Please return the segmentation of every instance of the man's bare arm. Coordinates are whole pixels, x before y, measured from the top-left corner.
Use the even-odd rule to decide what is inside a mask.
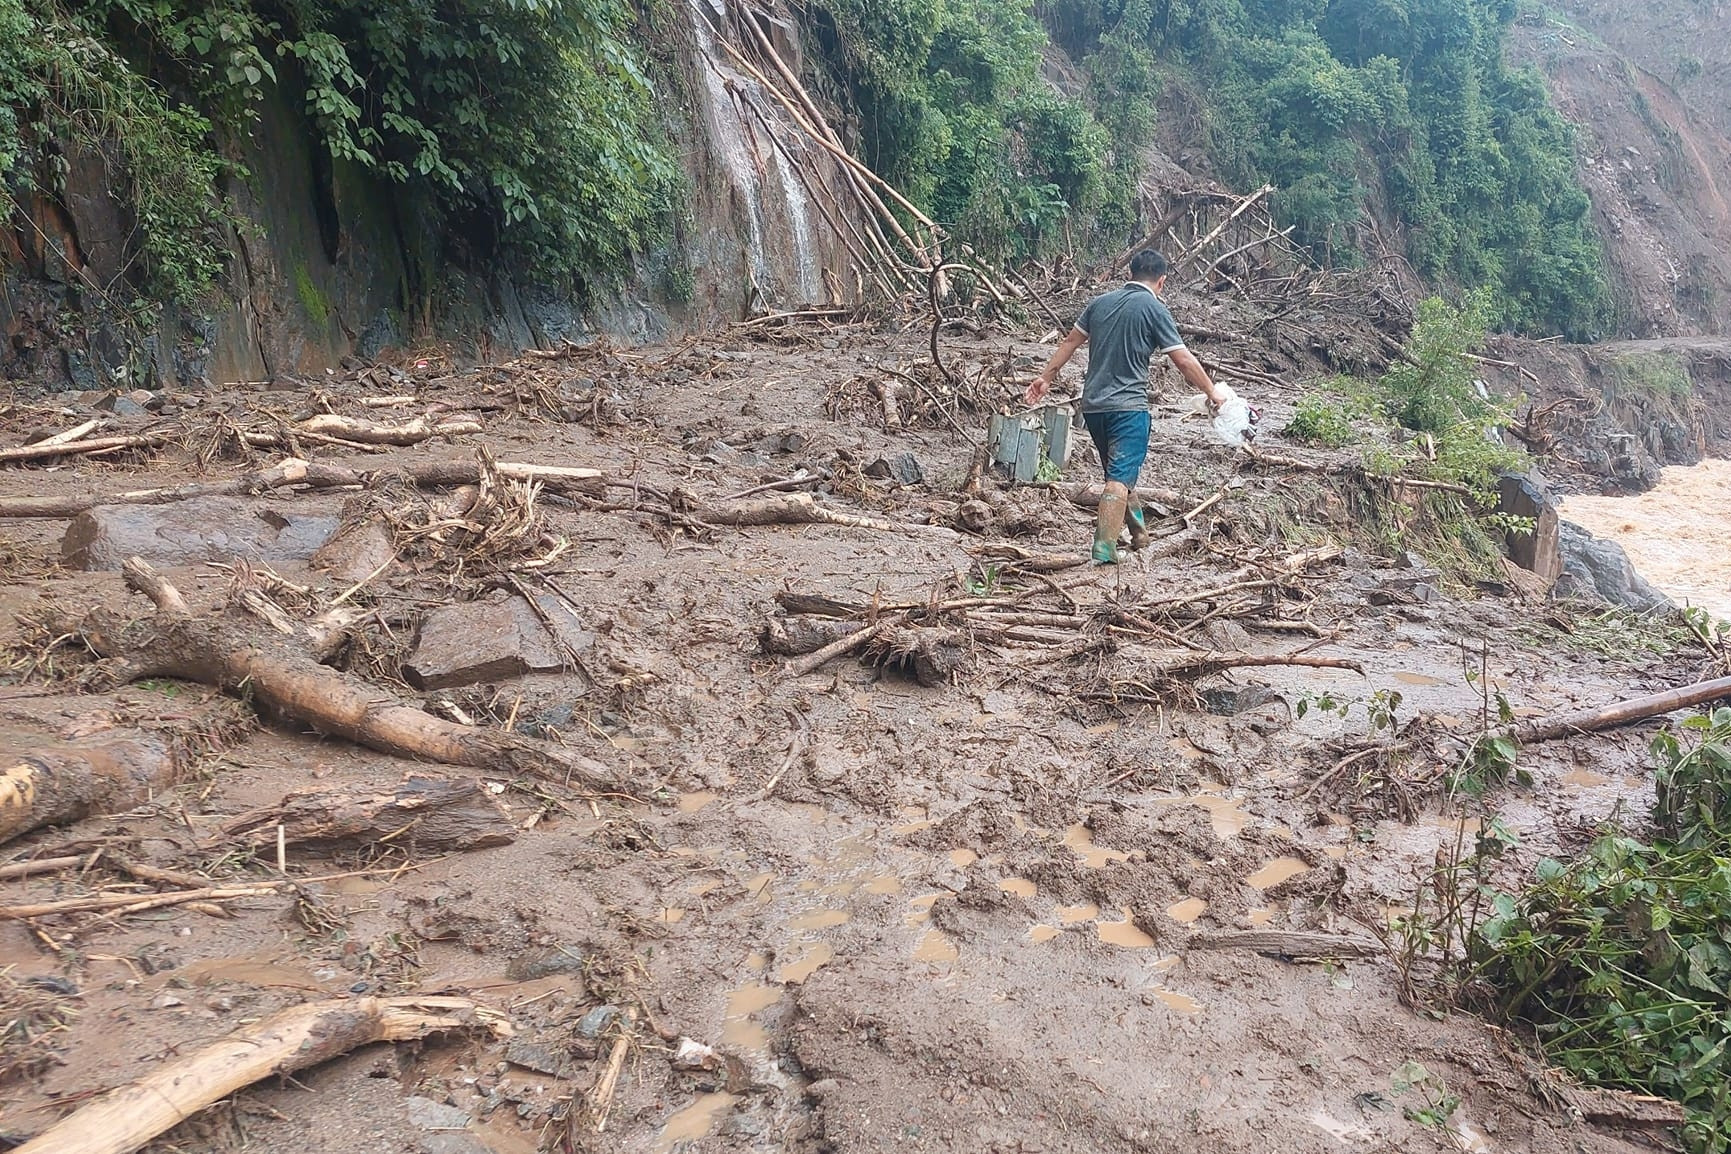
[[[1168,355],[1170,360],[1188,383],[1206,396],[1213,404],[1221,404],[1226,398],[1226,392],[1213,382],[1197,358],[1186,348],[1179,348],[1171,351]]]
[[[1031,405],[1040,403],[1051,389],[1057,374],[1073,355],[1088,339],[1088,332],[1078,327],[1074,327],[1059,345],[1043,370],[1029,386],[1025,394],[1025,402]]]

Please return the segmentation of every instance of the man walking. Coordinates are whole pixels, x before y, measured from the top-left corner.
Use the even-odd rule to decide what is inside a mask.
[[[1160,252],[1143,249],[1130,262],[1131,280],[1123,287],[1092,299],[1026,394],[1027,404],[1037,404],[1048,394],[1059,371],[1083,344],[1091,345],[1080,409],[1086,426],[1100,454],[1106,481],[1098,512],[1092,555],[1096,563],[1111,564],[1118,562],[1118,539],[1128,516],[1133,549],[1147,545],[1146,525],[1133,492],[1148,450],[1150,423],[1147,392],[1151,359],[1156,352],[1165,354],[1186,380],[1218,407],[1233,395],[1229,389],[1214,383],[1180,337],[1173,317],[1158,295],[1166,280],[1170,264]]]

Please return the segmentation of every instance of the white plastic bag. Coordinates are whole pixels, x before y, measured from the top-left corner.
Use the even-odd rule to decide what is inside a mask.
[[[1251,407],[1228,386],[1221,385],[1220,389],[1227,397],[1216,408],[1212,423],[1213,434],[1220,442],[1227,445],[1238,446],[1254,438],[1255,414]]]

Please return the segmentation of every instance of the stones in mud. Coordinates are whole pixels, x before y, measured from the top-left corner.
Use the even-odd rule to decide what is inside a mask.
[[[514,957],[507,966],[506,976],[513,981],[530,981],[553,976],[570,976],[581,978],[586,964],[586,959],[582,952],[570,947],[553,945],[530,949]]]
[[[608,1004],[596,1007],[587,1012],[579,1022],[576,1029],[581,1038],[598,1039],[622,1012],[620,1007]]]
[[[1559,529],[1562,572],[1554,591],[1557,596],[1599,600],[1641,612],[1649,612],[1671,607],[1670,600],[1646,582],[1634,568],[1622,547],[1614,542],[1596,538],[1586,529],[1572,522],[1560,521]]]
[[[1264,685],[1247,685],[1226,684],[1217,686],[1201,688],[1197,691],[1204,708],[1209,713],[1218,716],[1235,716],[1271,703],[1284,700],[1279,693]]]
[[[560,672],[569,666],[562,648],[580,653],[594,645],[594,635],[578,628],[561,601],[547,594],[534,595],[544,615],[559,630],[561,645],[556,643],[539,616],[522,597],[496,592],[483,599],[436,608],[423,622],[410,657],[403,665],[405,679],[416,688],[430,690],[511,678],[527,674]]]
[[[890,480],[903,487],[910,487],[922,484],[925,479],[925,473],[919,461],[911,452],[903,452],[885,457],[881,457],[867,465],[864,470],[865,475],[872,478]]]
[[[562,1053],[559,1047],[529,1037],[517,1036],[507,1043],[504,1053],[505,1060],[511,1064],[535,1072],[554,1077],[568,1077],[575,1068],[577,1055]],[[591,1047],[591,1052],[582,1056],[586,1058],[595,1056]]]
[[[158,506],[126,505],[98,506],[81,513],[71,521],[62,540],[62,567],[82,571],[119,570],[126,558],[136,555],[157,566],[171,566],[240,559],[270,563],[305,561],[337,532],[338,520],[335,516],[285,512],[268,505],[223,497],[204,497]]]

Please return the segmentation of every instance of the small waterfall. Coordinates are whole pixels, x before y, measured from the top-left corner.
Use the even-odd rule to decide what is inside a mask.
[[[782,150],[772,146],[772,153],[779,176],[792,228],[792,236],[800,299],[794,303],[811,305],[821,303],[824,295],[818,263],[816,242],[810,218],[810,202],[801,179]]]
[[[723,0],[689,0],[703,86],[703,124],[710,146],[744,209],[745,245],[760,299],[750,304],[774,308],[794,308],[824,300],[818,240],[811,218],[812,203],[800,176],[782,149],[798,147],[797,130],[780,119],[775,101],[753,78],[736,69],[717,43],[705,7],[724,15]],[[743,102],[749,101],[766,119],[786,130],[780,141],[765,139],[761,123]],[[779,203],[763,194],[770,181],[764,157],[774,167]]]

